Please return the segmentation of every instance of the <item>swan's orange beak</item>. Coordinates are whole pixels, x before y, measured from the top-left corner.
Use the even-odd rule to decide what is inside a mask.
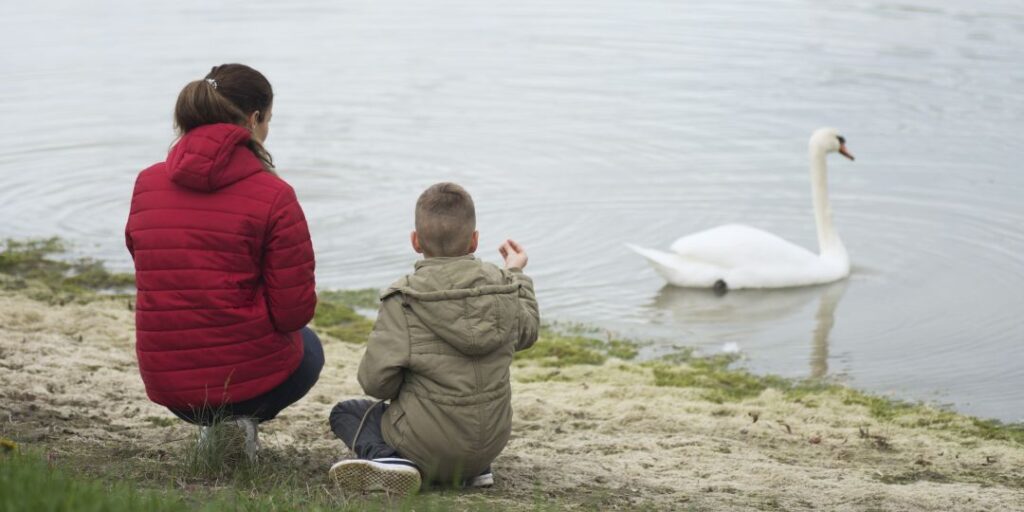
[[[847,149],[845,145],[846,144],[841,144],[838,152],[842,155],[854,162],[855,158]]]

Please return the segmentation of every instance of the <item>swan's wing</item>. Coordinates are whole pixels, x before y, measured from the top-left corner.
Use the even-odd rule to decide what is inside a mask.
[[[656,272],[660,275],[669,283],[675,286],[685,287],[708,288],[714,286],[715,282],[722,278],[722,270],[704,262],[686,258],[677,254],[648,249],[630,244],[626,244],[628,248],[644,257]]]
[[[820,259],[818,255],[768,232],[745,225],[730,224],[699,232],[679,239],[670,246],[673,253],[687,260],[700,261],[713,266],[725,269],[780,267],[802,268],[818,265]]]

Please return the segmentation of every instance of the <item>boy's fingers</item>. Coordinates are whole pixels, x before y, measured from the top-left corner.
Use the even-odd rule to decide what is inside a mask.
[[[510,239],[506,242],[517,252],[523,252],[523,248],[515,241],[511,239]]]

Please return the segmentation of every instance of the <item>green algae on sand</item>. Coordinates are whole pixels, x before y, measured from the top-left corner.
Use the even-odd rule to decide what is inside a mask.
[[[5,239],[0,255],[0,288],[23,293],[33,299],[53,303],[64,303],[72,301],[84,302],[131,289],[135,283],[133,274],[109,272],[101,261],[89,258],[65,259],[57,257],[68,253],[69,246],[57,237],[45,239],[17,240]]]

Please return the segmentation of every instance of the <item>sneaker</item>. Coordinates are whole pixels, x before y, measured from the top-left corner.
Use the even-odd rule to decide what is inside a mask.
[[[260,448],[258,436],[258,424],[256,420],[252,418],[238,418],[232,420],[244,434],[245,438],[244,445],[244,451],[250,462],[256,462]]]
[[[227,423],[233,423],[244,436],[242,448],[250,462],[256,462],[260,448],[258,436],[258,424],[256,420],[252,418],[235,418],[237,419],[227,420]],[[201,450],[206,448],[208,443],[212,442],[213,430],[213,426],[200,426],[197,442],[197,447]]]
[[[330,476],[344,491],[355,492],[381,491],[393,495],[406,495],[414,493],[420,489],[421,483],[421,477],[419,471],[410,460],[399,458],[383,458],[374,460],[353,459],[343,460],[333,465],[329,471]]]
[[[201,425],[199,428],[199,435],[197,441],[197,448],[202,449],[210,442],[212,434],[212,426]]]
[[[494,486],[494,478],[491,470],[487,469],[485,472],[469,480],[466,484],[467,487],[472,488],[488,488]]]

